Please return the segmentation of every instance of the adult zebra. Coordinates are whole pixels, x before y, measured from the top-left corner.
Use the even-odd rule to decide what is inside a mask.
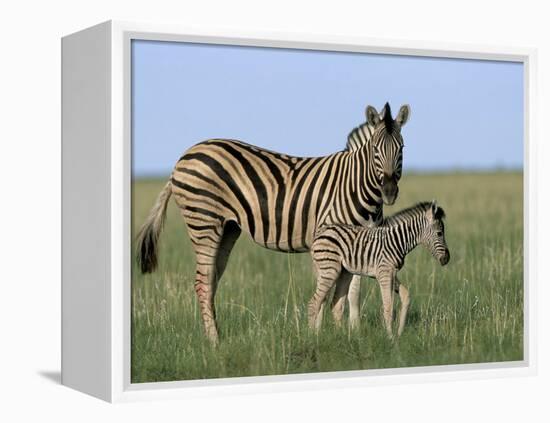
[[[380,113],[372,106],[366,108],[366,122],[353,130],[350,134],[346,150],[328,156],[311,158],[293,157],[259,148],[237,140],[211,139],[192,146],[178,161],[170,179],[164,187],[137,237],[138,261],[143,273],[153,272],[157,265],[157,246],[169,198],[173,194],[187,225],[189,236],[196,254],[196,275],[195,286],[206,334],[216,344],[218,337],[215,317],[214,298],[218,282],[224,271],[232,248],[243,229],[257,243],[269,249],[285,252],[308,252],[317,227],[323,224],[348,224],[364,226],[377,225],[382,219],[382,204],[394,204],[398,191],[398,182],[401,176],[403,143],[401,129],[408,119],[411,109],[406,105],[402,106],[394,121],[388,102]],[[337,285],[333,303],[335,318],[340,319],[351,278],[344,277]]]

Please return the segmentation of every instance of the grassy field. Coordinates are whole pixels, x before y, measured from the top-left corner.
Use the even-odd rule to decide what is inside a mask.
[[[269,251],[255,245],[244,234],[238,241],[218,290],[216,303],[220,334],[220,346],[212,349],[204,337],[193,286],[194,274],[194,257],[183,221],[171,200],[166,225],[161,237],[159,269],[151,275],[142,276],[134,264],[132,275],[132,383],[143,382],[383,368],[521,360],[523,356],[523,249],[522,176],[521,173],[410,175],[402,178],[398,203],[385,211],[387,215],[421,200],[437,199],[447,213],[446,236],[452,258],[448,266],[441,268],[425,249],[419,247],[409,255],[399,278],[410,290],[412,302],[404,335],[394,344],[387,339],[382,325],[381,302],[378,284],[372,279],[363,278],[361,302],[361,328],[355,332],[335,327],[327,309],[321,333],[317,336],[307,331],[306,306],[315,288],[309,254],[284,254]],[[139,181],[134,184],[133,226],[136,233],[165,181]]]

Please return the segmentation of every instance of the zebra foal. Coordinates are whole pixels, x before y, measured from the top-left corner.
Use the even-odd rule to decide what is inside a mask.
[[[445,215],[444,210],[434,202],[423,202],[401,211],[385,219],[380,226],[372,228],[340,225],[327,225],[320,228],[316,233],[311,249],[315,274],[317,278],[316,290],[309,304],[308,315],[310,327],[318,330],[321,324],[323,304],[330,289],[335,285],[337,290],[343,274],[363,275],[376,278],[381,289],[385,327],[389,337],[393,337],[392,325],[393,317],[393,293],[399,294],[401,301],[398,332],[398,337],[403,330],[410,301],[408,290],[398,279],[397,272],[402,268],[407,254],[420,244],[426,247],[444,267],[451,257],[445,240],[443,219]]]

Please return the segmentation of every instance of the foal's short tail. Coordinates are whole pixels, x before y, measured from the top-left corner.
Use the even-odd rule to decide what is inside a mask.
[[[141,228],[137,236],[137,261],[140,267],[142,273],[150,273],[156,269],[157,265],[157,253],[159,236],[163,226],[166,214],[167,206],[169,200],[172,193],[172,188],[170,180],[164,187],[158,197],[145,222]]]

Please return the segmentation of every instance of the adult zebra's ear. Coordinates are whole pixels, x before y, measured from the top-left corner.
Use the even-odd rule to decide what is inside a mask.
[[[406,104],[402,105],[395,120],[396,122],[400,127],[404,126],[407,122],[410,116],[410,106]]]
[[[367,122],[374,126],[375,126],[381,121],[380,116],[377,110],[373,106],[369,105],[366,109],[366,116]]]

